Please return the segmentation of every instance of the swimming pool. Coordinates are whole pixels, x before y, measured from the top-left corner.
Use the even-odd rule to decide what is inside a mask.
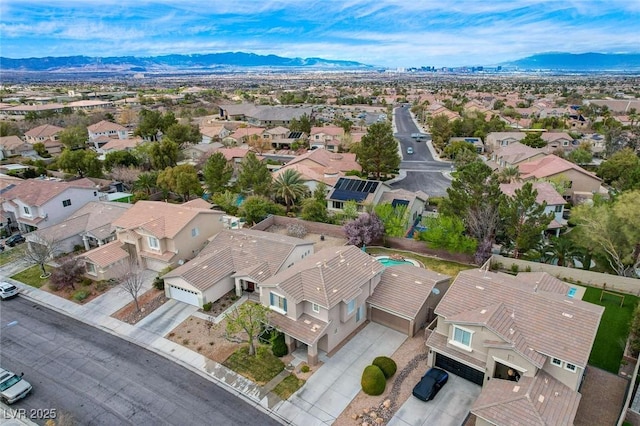
[[[412,259],[409,259],[405,258],[402,260],[391,259],[389,256],[378,256],[377,255],[376,260],[386,267],[395,266],[405,264],[409,264],[414,266],[421,267],[421,265],[416,261]]]

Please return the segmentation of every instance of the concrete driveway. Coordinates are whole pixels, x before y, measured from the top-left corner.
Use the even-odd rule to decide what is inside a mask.
[[[404,403],[389,422],[387,426],[425,426],[429,425],[448,426],[460,426],[464,421],[471,407],[481,391],[481,387],[453,374],[449,373],[449,381],[432,401],[424,402],[412,396]]]

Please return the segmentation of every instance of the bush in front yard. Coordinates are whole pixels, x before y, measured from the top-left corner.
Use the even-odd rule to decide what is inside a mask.
[[[154,288],[158,290],[164,290],[164,281],[163,279],[159,277],[155,277],[153,283]]]
[[[203,304],[203,311],[207,312],[211,311],[213,304],[212,302],[208,302]]]
[[[81,301],[85,300],[90,294],[88,291],[83,290],[79,290],[75,292],[72,297],[73,299],[80,302]]]
[[[288,350],[287,346],[285,342],[285,337],[283,333],[277,332],[272,335],[271,340],[271,345],[273,354],[277,357],[281,357],[288,354]]]
[[[375,396],[380,395],[384,392],[386,385],[386,381],[385,376],[381,369],[377,366],[373,365],[368,365],[364,370],[362,375],[361,382],[362,390],[368,395]]]
[[[381,357],[376,357],[372,363],[372,365],[378,366],[382,371],[386,379],[388,379],[394,375],[397,370],[397,366],[394,360],[388,357],[384,356],[379,356]]]

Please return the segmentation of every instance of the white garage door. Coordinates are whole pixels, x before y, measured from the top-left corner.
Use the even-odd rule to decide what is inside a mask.
[[[172,285],[170,285],[170,297],[179,301],[181,301],[192,305],[199,306],[199,302],[198,295],[196,292],[188,290]]]

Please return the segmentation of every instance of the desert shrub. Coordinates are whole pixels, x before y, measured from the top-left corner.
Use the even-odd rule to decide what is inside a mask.
[[[308,373],[310,371],[310,367],[309,366],[305,364],[306,365],[301,366],[300,371],[303,373]]]
[[[72,298],[77,301],[82,301],[86,299],[89,295],[90,294],[88,291],[84,290],[78,290],[73,294]]]
[[[212,302],[208,302],[203,304],[203,309],[206,313],[207,312],[211,311],[213,304]]]
[[[397,366],[394,360],[388,357],[384,356],[380,356],[373,359],[372,365],[378,366],[382,371],[386,379],[388,379],[394,375],[397,370]]]
[[[292,223],[287,226],[287,235],[298,238],[304,238],[307,234],[308,232],[305,226],[301,224],[297,223]]]
[[[93,280],[89,279],[91,278],[83,277],[80,281],[80,283],[81,285],[86,287],[91,285],[92,283],[93,285]]]
[[[518,273],[519,271],[519,266],[517,264],[513,263],[510,268],[513,273]]]
[[[106,291],[109,286],[107,282],[103,281],[100,281],[96,283],[94,287],[97,290],[95,291],[101,292]]]
[[[288,350],[287,346],[285,342],[285,337],[283,333],[277,332],[272,335],[271,340],[271,344],[273,355],[277,357],[281,357],[288,354]]]
[[[384,392],[386,385],[386,381],[385,376],[381,369],[377,366],[373,365],[368,365],[364,370],[362,375],[361,382],[362,390],[368,395],[376,396],[380,395]]]
[[[50,283],[49,286],[55,286],[57,289],[70,288],[75,291],[75,285],[80,282],[84,271],[84,266],[76,260],[70,260],[63,263],[53,271],[49,279]]]
[[[158,290],[164,290],[164,281],[163,279],[159,277],[155,277],[153,283],[154,288],[155,288]]]

